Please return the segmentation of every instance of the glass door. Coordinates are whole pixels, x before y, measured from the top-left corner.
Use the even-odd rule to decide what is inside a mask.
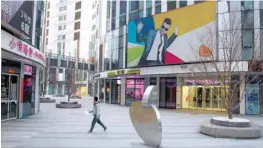
[[[19,78],[18,75],[2,74],[1,75],[1,113],[1,120],[3,120],[17,118],[18,99]]]

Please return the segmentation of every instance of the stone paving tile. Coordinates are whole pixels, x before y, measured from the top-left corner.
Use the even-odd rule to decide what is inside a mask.
[[[7,121],[2,123],[2,147],[5,148],[84,148],[147,148],[136,133],[129,118],[129,108],[124,106],[103,104],[101,106],[101,118],[108,128],[108,129],[105,133],[99,125],[96,125],[93,134],[85,133],[89,130],[92,116],[84,115],[84,111],[92,108],[92,102],[91,98],[86,98],[78,100],[82,105],[82,109],[56,109],[54,104],[41,104],[41,110],[39,114],[22,119]],[[199,123],[214,116],[222,116],[222,114],[215,113],[195,114],[171,110],[162,110],[160,111],[163,128],[163,137],[162,148],[263,148],[263,138],[251,140],[240,140],[230,139],[212,138],[199,133]],[[263,127],[263,116],[247,116],[239,115],[237,116],[249,119],[253,122],[262,126]],[[56,98],[58,102],[67,98]]]

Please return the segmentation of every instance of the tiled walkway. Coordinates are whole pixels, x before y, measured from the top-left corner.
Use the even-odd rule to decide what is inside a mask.
[[[92,118],[92,116],[84,115],[84,110],[92,108],[91,98],[85,98],[78,101],[84,106],[80,109],[56,109],[54,104],[41,104],[41,112],[36,115],[23,119],[2,122],[2,147],[7,148],[88,148],[145,148],[145,147],[132,126],[129,116],[128,107],[115,105],[102,104],[101,108],[102,112],[101,120],[108,126],[108,130],[105,133],[100,126],[96,125],[93,134],[85,134],[89,129]],[[199,133],[199,123],[214,116],[219,116],[217,115],[201,114],[193,115],[193,114],[167,110],[161,110],[161,117],[163,124],[163,138],[162,147],[165,148],[263,148],[263,138],[254,140],[217,139],[206,136]],[[263,127],[263,116],[245,116],[249,119]]]

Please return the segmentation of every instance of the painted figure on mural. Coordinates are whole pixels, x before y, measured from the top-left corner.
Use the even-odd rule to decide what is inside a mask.
[[[145,42],[145,47],[139,63],[139,65],[149,65],[164,64],[165,62],[165,56],[166,50],[177,37],[178,30],[178,26],[176,24],[174,31],[174,32],[170,38],[168,40],[168,37],[166,33],[170,28],[172,24],[172,20],[169,18],[165,18],[162,24],[159,29],[155,30],[150,30],[148,34],[141,35],[141,31],[144,25],[141,21],[137,25],[137,29],[136,38],[137,42]]]

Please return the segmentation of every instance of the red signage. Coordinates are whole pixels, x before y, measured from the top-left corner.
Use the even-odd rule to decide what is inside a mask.
[[[35,56],[34,57],[39,59],[43,61],[44,63],[45,61],[45,59],[43,55],[36,51],[34,52],[32,48],[30,48],[32,47],[28,45],[19,40],[17,42],[14,37],[13,39],[12,37],[12,39],[9,44],[9,47],[12,49],[16,49],[23,54],[27,56],[31,57]]]
[[[32,66],[24,65],[24,75],[30,75],[31,77],[32,73]]]

